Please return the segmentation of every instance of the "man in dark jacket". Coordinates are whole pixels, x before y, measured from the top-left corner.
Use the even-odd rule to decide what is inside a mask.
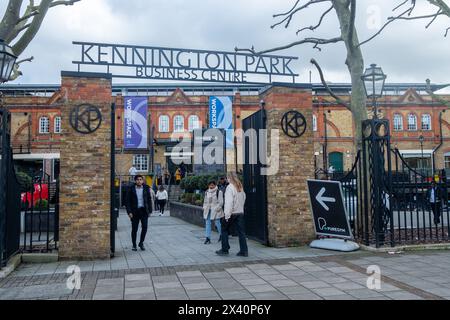
[[[442,188],[438,185],[437,184],[435,180],[433,180],[431,186],[428,190],[427,194],[427,198],[432,210],[434,217],[434,222],[436,225],[440,224],[441,209],[441,205],[443,196]]]
[[[131,220],[132,224],[132,237],[133,251],[137,251],[136,241],[138,228],[140,221],[142,228],[140,238],[139,246],[142,251],[145,251],[144,242],[148,227],[148,220],[149,216],[154,210],[154,203],[155,195],[152,189],[144,183],[144,176],[138,175],[134,177],[135,184],[129,188],[126,198],[126,207],[127,213]]]

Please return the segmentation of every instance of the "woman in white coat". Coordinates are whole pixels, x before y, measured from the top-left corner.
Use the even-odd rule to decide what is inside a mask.
[[[211,231],[212,221],[214,221],[219,235],[221,235],[221,224],[220,219],[224,217],[223,208],[224,199],[222,191],[219,190],[215,181],[211,181],[208,185],[208,189],[205,193],[203,208],[205,223],[205,235],[206,237],[205,244],[211,244]],[[219,238],[219,242],[222,240]]]
[[[228,255],[230,247],[228,240],[230,227],[234,226],[236,229],[239,236],[239,242],[240,250],[237,254],[237,256],[248,257],[248,249],[245,232],[244,206],[246,199],[246,195],[243,189],[243,186],[236,173],[229,173],[227,177],[230,184],[228,185],[225,193],[224,214],[222,229],[222,249],[217,251],[216,254],[223,256]]]

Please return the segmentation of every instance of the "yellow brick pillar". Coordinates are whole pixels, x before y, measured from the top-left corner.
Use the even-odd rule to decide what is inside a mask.
[[[112,92],[110,75],[84,73],[62,72],[62,91],[66,100],[61,107],[63,132],[61,144],[60,215],[60,229],[59,258],[65,260],[77,260],[110,259],[110,214],[111,124],[111,112]]]

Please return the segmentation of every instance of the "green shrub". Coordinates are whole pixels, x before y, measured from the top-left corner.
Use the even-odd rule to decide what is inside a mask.
[[[39,210],[47,210],[49,205],[47,200],[43,199],[41,200],[39,200],[35,203],[34,208],[34,209]]]
[[[32,187],[32,179],[27,173],[23,172],[18,172],[17,171],[16,176],[21,188],[21,191],[24,192],[29,191]]]
[[[194,205],[199,206],[203,206],[203,201],[201,200],[196,200],[194,203]]]

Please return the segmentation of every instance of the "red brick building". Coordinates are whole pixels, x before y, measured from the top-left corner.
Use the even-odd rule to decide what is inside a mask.
[[[193,129],[209,127],[209,96],[233,96],[234,124],[235,128],[241,128],[242,120],[261,108],[259,94],[261,86],[215,85],[113,85],[113,99],[116,104],[116,173],[125,176],[133,163],[142,174],[173,167],[169,158],[174,155],[171,148],[177,143],[171,140],[172,134],[176,137],[190,136]],[[417,84],[390,84],[385,87],[385,96],[378,100],[380,116],[391,120],[392,146],[397,147],[411,166],[417,168],[450,168],[450,111],[445,113],[446,107],[425,93],[425,85]],[[17,166],[24,168],[42,169],[53,177],[58,175],[60,140],[62,132],[60,110],[61,93],[59,86],[37,85],[7,85],[2,87],[4,94],[4,103],[12,113],[12,142]],[[357,153],[354,141],[355,133],[351,113],[332,99],[321,85],[313,85],[314,117],[310,120],[315,132],[315,154],[316,168],[326,168],[333,166],[336,171],[345,171],[350,169]],[[152,156],[150,145],[147,150],[127,150],[123,149],[124,96],[148,96],[149,126],[154,135],[154,152]],[[332,85],[332,89],[344,99],[349,99],[350,85]],[[227,155],[228,166],[234,169],[235,158],[234,150],[228,150]],[[439,90],[445,86],[433,85],[432,90]],[[450,100],[450,96],[443,96],[445,100]],[[371,115],[371,107],[367,111]]]

